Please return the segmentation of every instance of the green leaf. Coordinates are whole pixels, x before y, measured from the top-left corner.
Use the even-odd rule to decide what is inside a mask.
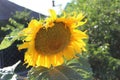
[[[16,40],[21,36],[17,35],[19,34],[19,31],[17,29],[15,30],[5,37],[4,38],[0,45],[0,50],[7,48],[13,44],[15,40]]]
[[[60,65],[60,66],[49,68],[50,69],[43,67],[35,67],[30,70],[28,74],[28,76],[29,80],[82,80],[82,77],[74,70],[73,69],[66,66]]]
[[[41,67],[33,67],[28,73],[28,79],[31,80],[43,80],[43,79],[45,76],[45,74],[48,70],[48,68],[40,66]]]
[[[87,80],[93,80],[93,75],[92,77],[93,74],[92,69],[88,61],[88,54],[84,53],[85,54],[79,54],[75,55],[78,57],[73,59],[72,59],[66,62],[65,65],[66,65],[73,69],[78,73],[79,73],[80,76],[81,74],[82,79]]]
[[[4,49],[10,46],[11,46],[11,45],[15,40],[16,39],[9,40],[9,39],[5,37],[1,43],[0,46],[0,50]]]
[[[60,77],[64,76],[67,78],[65,80],[82,80],[82,79],[81,75],[71,68],[67,66],[58,66],[55,68],[58,73],[60,74],[61,72],[62,76]],[[64,79],[55,79],[56,80],[62,80]],[[56,75],[55,74],[55,76],[56,76]],[[51,80],[52,80],[52,79],[51,78]],[[54,79],[53,79],[53,80],[54,80]]]

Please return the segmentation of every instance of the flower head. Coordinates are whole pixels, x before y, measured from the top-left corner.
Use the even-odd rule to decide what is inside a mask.
[[[61,65],[63,62],[64,61],[63,56],[68,59],[70,59],[74,57],[76,53],[81,53],[83,49],[84,51],[85,49],[85,44],[83,40],[85,38],[87,38],[87,35],[83,32],[77,29],[76,28],[81,25],[82,25],[87,22],[82,20],[84,17],[82,13],[78,14],[78,16],[74,15],[76,16],[69,17],[71,16],[68,17],[65,15],[61,17],[57,17],[57,16],[54,10],[50,10],[50,12],[51,16],[44,20],[45,22],[42,21],[32,20],[31,21],[28,25],[29,26],[22,31],[24,36],[26,36],[26,38],[24,40],[25,42],[19,46],[19,49],[22,49],[27,48],[27,52],[26,50],[24,61],[25,59],[25,63],[28,63],[28,66],[40,66],[49,67],[52,65],[54,66]]]

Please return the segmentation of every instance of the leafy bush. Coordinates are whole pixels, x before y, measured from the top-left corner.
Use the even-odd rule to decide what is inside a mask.
[[[118,0],[72,0],[72,2],[68,4],[65,10],[65,11],[69,12],[68,13],[72,11],[76,11],[78,12],[83,11],[85,14],[88,20],[87,25],[86,23],[85,27],[79,27],[82,28],[84,30],[88,29],[89,38],[88,45],[88,53],[90,57],[89,56],[89,61],[93,69],[95,80],[97,79],[104,80],[119,80],[120,78],[119,74],[118,76],[120,69],[120,42],[119,44],[120,36],[120,1]]]
[[[4,24],[0,24],[0,57],[3,57],[1,58],[0,59],[0,63],[1,63],[0,67],[4,67],[13,65],[15,63],[19,60],[22,60],[23,62],[23,55],[24,57],[23,51],[19,52],[17,48],[17,44],[21,43],[23,41],[19,40],[15,40],[19,38],[19,36],[18,36],[20,31],[27,25],[30,19],[29,14],[30,16],[30,12],[29,12],[25,10],[26,11],[18,12],[20,11],[16,11],[16,13],[12,15],[12,17],[8,19],[10,20],[6,21],[8,22],[4,21]]]
[[[25,10],[26,11],[19,12],[21,11],[16,11],[15,15],[14,13],[13,16],[10,18],[9,19],[7,23],[6,21],[4,25],[6,26],[2,27],[2,25],[0,29],[1,32],[0,37],[4,40],[1,42],[0,49],[3,49],[8,47],[19,37],[18,34],[26,25],[27,27],[27,23],[28,23],[30,19],[29,15],[30,17],[30,12],[29,12]]]

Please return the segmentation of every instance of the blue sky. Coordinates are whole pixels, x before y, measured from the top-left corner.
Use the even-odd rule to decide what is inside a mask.
[[[72,0],[54,0],[55,1],[55,5],[57,6],[53,7],[52,5],[52,2],[53,0],[8,0],[10,1],[24,7],[30,9],[39,13],[41,13],[47,16],[49,15],[48,10],[50,9],[54,9],[57,13],[58,15],[61,11],[61,9],[62,11],[65,7],[68,1],[69,2]]]

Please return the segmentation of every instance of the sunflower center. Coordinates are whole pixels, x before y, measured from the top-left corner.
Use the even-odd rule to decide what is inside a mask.
[[[53,27],[50,27],[46,29],[44,28],[42,28],[37,32],[35,40],[35,48],[37,52],[45,54],[55,54],[61,51],[67,46],[68,46],[69,42],[70,42],[70,38],[71,34],[70,30],[67,26],[66,27],[64,23],[60,22],[55,22]]]

